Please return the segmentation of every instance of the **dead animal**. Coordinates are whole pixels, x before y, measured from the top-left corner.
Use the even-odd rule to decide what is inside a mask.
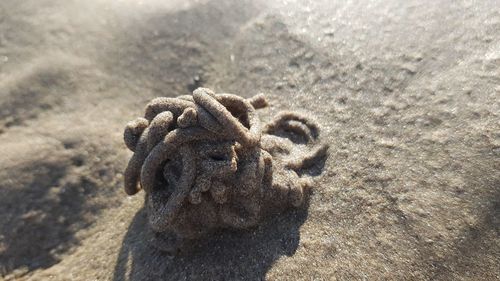
[[[149,224],[157,239],[155,243],[158,248],[171,252],[177,251],[183,242],[198,238],[218,228],[229,228],[246,229],[254,226],[266,216],[289,208],[303,205],[308,190],[314,182],[304,171],[326,157],[327,146],[319,140],[319,127],[310,117],[292,112],[279,113],[270,123],[263,126],[255,110],[268,106],[263,94],[247,99],[231,94],[217,94],[206,88],[198,88],[190,95],[169,98],[163,97],[152,100],[146,107],[145,116],[128,123],[124,132],[124,142],[134,153],[125,171],[125,192],[131,196],[143,188],[145,192]]]

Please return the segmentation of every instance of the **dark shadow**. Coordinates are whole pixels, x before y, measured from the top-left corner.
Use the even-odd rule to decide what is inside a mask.
[[[301,177],[306,175],[308,176],[317,177],[321,175],[325,169],[326,161],[328,157],[328,151],[326,154],[322,156],[316,161],[315,161],[309,165],[304,167],[305,168],[298,171],[297,170],[297,174]]]
[[[113,281],[128,280],[264,280],[267,272],[276,260],[284,255],[289,256],[293,255],[298,247],[300,239],[300,228],[308,216],[308,203],[303,208],[288,211],[280,215],[273,216],[258,227],[245,231],[236,231],[224,230],[195,241],[188,250],[176,256],[171,256],[162,253],[155,249],[150,240],[151,235],[148,231],[146,212],[143,207],[134,218],[123,241],[116,265]]]
[[[46,268],[58,262],[58,255],[77,243],[74,235],[77,230],[89,225],[89,221],[84,219],[84,213],[97,211],[97,209],[87,208],[86,201],[97,188],[94,183],[82,177],[77,178],[73,181],[61,184],[61,180],[68,174],[68,169],[72,164],[56,158],[51,160],[43,160],[32,162],[22,167],[17,167],[16,171],[9,171],[12,175],[12,179],[0,182],[0,189],[2,193],[0,197],[0,243],[2,247],[0,251],[0,275],[5,275],[20,267],[30,271],[40,268]],[[16,175],[31,175],[28,179],[22,178],[16,178]]]

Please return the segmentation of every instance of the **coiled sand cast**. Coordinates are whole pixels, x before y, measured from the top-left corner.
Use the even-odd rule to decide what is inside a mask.
[[[145,192],[149,224],[157,239],[156,246],[165,251],[176,251],[184,241],[194,239],[218,228],[229,228],[246,229],[254,226],[267,215],[281,211],[290,206],[298,207],[304,203],[307,189],[313,184],[312,178],[302,172],[326,156],[327,146],[318,140],[319,126],[308,117],[292,112],[279,113],[269,124],[262,125],[255,110],[268,106],[265,97],[261,94],[249,99],[230,94],[216,94],[207,88],[199,88],[191,95],[174,98],[156,98],[147,105],[144,116],[128,123],[124,132],[124,139],[128,148],[134,152],[125,171],[125,192],[132,196],[142,188]]]

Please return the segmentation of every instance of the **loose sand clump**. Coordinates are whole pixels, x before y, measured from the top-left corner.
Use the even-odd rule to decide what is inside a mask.
[[[195,239],[216,228],[232,228],[243,229],[255,226],[266,215],[283,210],[290,206],[300,207],[304,202],[307,188],[313,184],[313,180],[304,171],[326,155],[327,146],[319,141],[319,129],[317,124],[308,117],[292,112],[284,112],[276,116],[274,120],[263,127],[255,111],[268,105],[265,97],[261,94],[249,99],[230,94],[216,94],[207,88],[199,88],[190,96],[181,96],[177,98],[156,98],[147,105],[145,115],[127,124],[124,134],[124,140],[128,148],[134,152],[125,171],[125,192],[130,195],[137,193],[141,187],[145,190],[149,224],[157,236],[157,246],[168,251],[176,250],[185,239]]]

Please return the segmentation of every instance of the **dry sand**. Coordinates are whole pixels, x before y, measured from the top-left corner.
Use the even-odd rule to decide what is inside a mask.
[[[330,1],[207,1],[1,0],[0,13],[0,279],[13,280],[481,280],[500,280],[500,3],[496,1]],[[264,121],[282,109],[298,110],[317,117],[331,148],[322,176],[307,209],[290,211],[249,232],[220,232],[198,242],[191,254],[173,258],[157,252],[147,243],[142,195],[125,197],[122,172],[131,154],[121,140],[125,123],[142,114],[144,105],[153,97],[185,94],[200,85],[249,97],[259,92],[267,93],[272,107],[261,112]]]

